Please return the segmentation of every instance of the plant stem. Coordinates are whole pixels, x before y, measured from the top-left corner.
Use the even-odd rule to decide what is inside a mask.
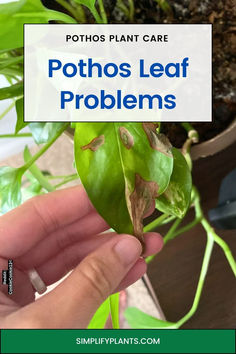
[[[218,235],[216,233],[209,223],[206,218],[203,217],[203,212],[201,208],[199,194],[196,188],[197,187],[193,187],[193,191],[195,198],[195,207],[196,217],[198,218],[202,218],[202,222],[201,220],[202,225],[206,231],[207,233],[211,233],[212,237],[213,237],[215,242],[221,247],[224,253],[235,276],[236,276],[236,263],[229,247],[225,241]]]
[[[180,218],[176,219],[167,233],[164,237],[164,244],[168,243],[167,242],[175,237],[174,232],[175,234],[175,231],[179,225],[182,221],[182,219],[178,219]]]
[[[47,192],[51,192],[55,190],[55,188],[50,184],[48,180],[43,174],[36,164],[32,164],[29,168],[29,170],[33,176],[39,183]],[[24,160],[26,163],[32,159],[32,156],[29,150],[28,146],[26,146],[24,150]]]
[[[62,127],[52,139],[47,143],[34,155],[30,161],[29,161],[23,166],[26,171],[39,157],[41,157],[49,148],[59,137],[65,130],[69,125],[71,123],[65,123]]]
[[[173,238],[179,235],[188,231],[198,224],[201,220],[201,218],[195,218],[194,220],[186,225],[179,229],[174,233]]]
[[[102,22],[103,24],[103,20],[100,16],[98,12],[95,7],[89,10],[91,11],[91,12],[94,17],[96,22],[101,24]]]
[[[103,0],[98,0],[98,3],[101,16],[102,20],[102,23],[107,24],[108,21],[107,18],[106,12],[104,7]]]
[[[79,13],[68,1],[62,0],[56,0],[56,2],[67,10],[78,22],[83,22],[79,16],[78,18]],[[78,6],[79,8],[79,5]]]
[[[67,177],[61,182],[54,186],[55,190],[56,189],[67,183],[68,183],[79,178],[80,177],[76,174],[72,175]]]
[[[182,122],[181,124],[184,129],[185,129],[187,133],[192,130],[195,130],[192,125],[188,122]]]
[[[128,0],[129,4],[129,20],[132,22],[134,19],[134,5],[133,0]]]
[[[0,118],[0,120],[14,107],[15,103],[15,101],[14,101],[1,113]]]
[[[124,4],[122,0],[118,0],[117,2],[117,6],[122,12],[123,10],[123,13],[127,16],[125,17],[129,17],[129,11],[128,9]]]
[[[229,247],[225,241],[220,237],[216,234],[214,230],[205,218],[202,220],[202,224],[207,233],[211,233],[212,236],[214,240],[222,249],[225,255],[226,259],[227,259],[232,270],[236,278],[236,263]]]
[[[192,143],[197,143],[199,140],[199,135],[195,128],[189,123],[187,122],[182,122],[181,124],[182,126],[186,131],[188,135],[188,138],[191,139]]]
[[[0,138],[21,138],[28,137],[32,137],[32,134],[30,133],[20,133],[18,134],[4,134],[0,135]]]
[[[9,58],[5,59],[4,60],[1,64],[0,62],[0,70],[1,70],[15,64],[19,64],[18,63],[23,61],[23,54],[22,56],[12,57],[9,61]]]
[[[48,180],[49,179],[65,179],[76,175],[74,174],[70,174],[72,175],[48,175],[46,176]]]
[[[144,232],[148,232],[152,230],[158,226],[162,224],[161,223],[170,215],[166,214],[163,214],[156,219],[150,223],[145,226],[143,230]]]
[[[202,291],[206,276],[210,260],[213,247],[214,243],[214,239],[211,233],[207,233],[207,243],[205,251],[203,260],[199,279],[198,283],[197,288],[192,306],[189,312],[181,319],[176,323],[178,329],[181,326],[186,322],[193,316],[197,309],[200,299]]]
[[[77,18],[80,19],[81,24],[82,23],[86,23],[87,20],[86,17],[83,7],[81,6],[83,5],[75,4],[76,5],[76,9],[75,9],[77,14],[78,14]]]

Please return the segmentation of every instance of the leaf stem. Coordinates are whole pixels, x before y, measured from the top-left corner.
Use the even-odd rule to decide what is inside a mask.
[[[23,61],[23,55],[21,56],[13,57],[9,57],[5,59],[4,60],[1,64],[0,62],[0,70],[1,70],[10,66],[14,64],[18,64],[18,63]]]
[[[162,224],[162,222],[170,215],[166,214],[163,214],[157,218],[153,221],[145,226],[143,230],[144,232],[148,232],[152,230],[158,226]]]
[[[129,4],[129,20],[132,22],[134,19],[134,4],[133,0],[128,0]]]
[[[67,177],[61,182],[55,185],[54,188],[56,189],[62,186],[63,185],[68,183],[79,178],[80,177],[76,174],[72,175]]]
[[[58,4],[65,8],[79,23],[81,19],[79,18],[78,17],[78,13],[70,3],[64,0],[55,0]]]
[[[102,22],[103,24],[103,20],[99,14],[96,8],[94,7],[90,9],[91,12],[94,17],[96,22],[101,24]]]
[[[104,7],[103,0],[98,0],[98,3],[101,16],[102,22],[102,23],[107,24],[108,22],[106,12]]]
[[[4,134],[0,135],[0,138],[19,138],[32,137],[32,134],[30,133],[21,133],[17,134]]]
[[[1,113],[0,117],[0,121],[3,117],[4,118],[5,115],[14,107],[15,103],[15,101],[14,101]]]
[[[52,139],[47,143],[33,156],[31,160],[30,160],[23,166],[26,171],[39,157],[41,157],[49,148],[59,137],[65,130],[69,125],[71,123],[65,123],[62,127]]]
[[[181,326],[186,322],[193,316],[196,311],[198,307],[202,291],[206,276],[210,260],[213,247],[214,243],[214,238],[213,238],[211,233],[207,233],[207,242],[206,246],[203,260],[200,274],[198,283],[197,288],[192,306],[189,312],[182,318],[176,323],[178,329]]]
[[[227,259],[232,270],[235,276],[236,276],[236,263],[231,251],[229,247],[225,241],[218,235],[217,235],[215,231],[207,220],[204,216],[201,207],[200,203],[200,199],[198,191],[194,185],[193,190],[193,191],[195,199],[195,207],[196,217],[198,218],[202,218],[201,223],[207,233],[211,233],[212,237],[213,237],[215,242],[221,247],[225,255],[226,259]]]
[[[167,242],[175,237],[175,231],[179,225],[182,221],[183,220],[179,218],[175,220],[175,221],[170,228],[167,233],[164,237],[164,244],[168,243]]]
[[[74,174],[70,174],[72,175],[48,175],[46,176],[48,180],[49,179],[65,179],[76,175]]]
[[[124,13],[126,17],[129,17],[129,11],[128,9],[124,4],[122,0],[117,0],[117,7]]]
[[[214,240],[222,249],[225,255],[226,259],[227,259],[232,270],[236,278],[236,262],[229,247],[225,241],[220,237],[216,234],[214,230],[209,223],[204,217],[202,221],[202,226],[203,226],[207,233],[211,234]]]
[[[188,231],[198,224],[201,220],[201,218],[195,218],[194,220],[181,228],[177,230],[176,231],[173,236],[173,238]]]
[[[47,192],[51,192],[55,190],[55,188],[54,188],[43,174],[36,164],[32,164],[29,168],[29,170],[34,177],[39,183]],[[26,163],[32,159],[32,156],[29,150],[28,146],[26,146],[24,150],[24,160]]]

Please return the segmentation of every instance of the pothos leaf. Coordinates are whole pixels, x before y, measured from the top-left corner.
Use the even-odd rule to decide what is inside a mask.
[[[134,234],[142,243],[143,234],[143,230],[142,220],[153,199],[164,192],[168,185],[173,167],[173,159],[171,151],[171,147],[166,138],[161,134],[156,134],[156,125],[152,123],[77,123],[74,141],[76,166],[82,182],[92,202],[98,211],[113,229],[120,233],[125,233]]]
[[[191,195],[192,184],[191,173],[184,157],[181,152],[177,149],[173,148],[172,152],[174,159],[174,166],[169,185],[165,191],[161,196],[156,199],[156,208],[165,213],[176,216],[176,217],[183,218],[189,206]]]
[[[15,134],[16,134],[22,129],[29,124],[23,120],[23,98],[19,98],[21,99],[16,100],[15,107],[16,105],[17,119],[17,120],[15,128]]]
[[[83,5],[87,7],[91,10],[94,8],[96,0],[74,0],[75,2],[81,5]]]
[[[120,297],[120,293],[117,293],[110,295],[110,299],[109,297],[110,303],[110,310],[112,323],[113,329],[118,329],[120,328],[119,321],[119,307]]]
[[[75,23],[76,21],[69,16],[63,13],[47,9],[40,0],[22,0],[14,2],[0,4],[0,49],[11,49],[18,48],[23,46],[23,23],[48,23],[49,20],[58,20],[63,21],[67,23]]]
[[[29,126],[30,129],[34,139],[37,144],[40,144],[45,143],[52,139],[55,136],[65,123],[39,123],[33,122],[35,123],[30,123]]]
[[[138,308],[130,307],[126,309],[124,314],[127,321],[131,327],[132,328],[136,329],[140,328],[144,329],[145,328],[157,328],[161,329],[166,328],[176,328],[174,323],[173,323],[158,319],[145,313],[141,311]]]
[[[91,320],[88,326],[88,329],[103,329],[109,316],[110,310],[109,298],[108,297],[98,309]]]
[[[8,99],[11,98],[18,97],[23,95],[23,82],[18,82],[20,83],[13,84],[13,85],[1,88],[0,89],[0,100]]]
[[[24,168],[14,168],[6,166],[2,166],[4,167],[0,167],[0,185],[1,207],[1,213],[3,214],[21,204],[21,180],[23,175],[25,171]]]

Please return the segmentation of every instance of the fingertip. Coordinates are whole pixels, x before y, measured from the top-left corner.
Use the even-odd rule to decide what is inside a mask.
[[[158,233],[154,232],[144,233],[145,249],[145,251],[143,255],[143,257],[146,257],[157,253],[160,252],[163,246],[163,240],[162,236]]]

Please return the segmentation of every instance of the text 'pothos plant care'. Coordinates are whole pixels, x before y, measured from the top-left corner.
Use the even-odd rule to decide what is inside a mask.
[[[198,141],[198,133],[187,123],[183,123],[188,136],[182,150],[172,147],[167,139],[161,132],[161,123],[73,123],[74,135],[74,154],[78,174],[60,177],[60,183],[54,184],[54,176],[44,173],[37,167],[36,162],[71,124],[67,123],[24,123],[23,117],[23,23],[47,23],[52,20],[61,23],[83,23],[88,22],[107,23],[108,21],[102,0],[72,0],[68,2],[61,0],[56,1],[67,13],[50,10],[44,6],[40,0],[22,0],[0,5],[0,74],[4,76],[9,84],[0,90],[0,100],[11,100],[9,107],[1,113],[0,120],[15,106],[17,114],[17,121],[14,133],[4,134],[1,138],[12,137],[19,138],[32,135],[37,144],[43,144],[38,152],[32,157],[26,145],[24,152],[24,165],[19,168],[5,166],[0,168],[0,188],[1,214],[21,204],[27,198],[39,194],[50,192],[75,179],[79,176],[93,204],[112,229],[120,233],[134,234],[142,243],[144,233],[169,222],[171,226],[164,238],[164,244],[200,223],[206,231],[207,242],[196,292],[191,309],[176,323],[166,322],[150,316],[135,308],[127,308],[125,315],[131,327],[136,328],[180,328],[195,312],[199,303],[214,243],[218,244],[222,249],[235,276],[236,274],[236,264],[228,245],[217,235],[203,214],[197,189],[192,185],[190,148],[192,144]],[[119,294],[114,294],[104,302],[92,319],[89,328],[103,328],[110,312],[114,328],[119,328]],[[143,228],[143,217],[154,199],[156,207],[162,214],[150,224]],[[117,6],[123,10],[128,21],[134,17],[134,5],[132,0],[126,2],[118,1]],[[188,225],[181,227],[182,220],[190,207],[195,208],[195,219]],[[30,128],[30,133],[19,133],[26,125]],[[162,7],[169,9],[167,2],[161,1]],[[30,186],[24,187],[23,180],[28,180]],[[154,257],[150,257],[145,261],[150,262]]]

